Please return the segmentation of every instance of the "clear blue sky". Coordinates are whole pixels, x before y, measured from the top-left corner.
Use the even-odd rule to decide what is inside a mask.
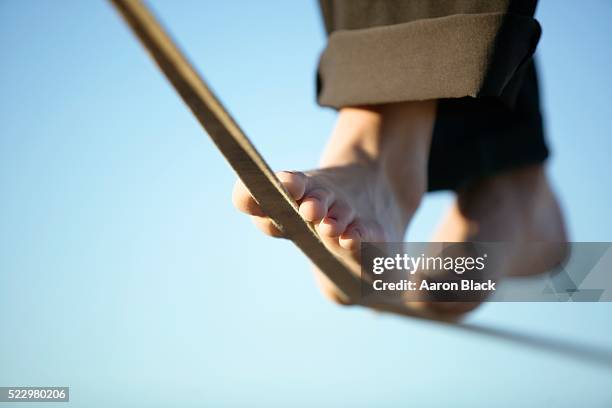
[[[106,2],[13,0],[0,2],[0,93],[0,385],[71,385],[73,407],[194,406],[393,406],[602,407],[612,405],[611,371],[551,355],[478,337],[428,323],[378,316],[364,310],[339,308],[324,301],[314,286],[306,260],[290,243],[265,238],[229,205],[234,176],[190,114]],[[152,2],[156,11],[274,168],[300,169],[313,167],[335,117],[314,104],[314,75],[317,56],[325,42],[315,1],[164,1]],[[550,166],[575,241],[612,241],[611,207],[612,95],[612,2],[601,0],[585,2],[543,0],[537,13],[545,31],[538,51],[548,134],[554,153]],[[603,346],[612,346],[612,304],[490,304],[471,316],[472,321]],[[428,197],[407,239],[425,240],[449,201],[447,193]]]

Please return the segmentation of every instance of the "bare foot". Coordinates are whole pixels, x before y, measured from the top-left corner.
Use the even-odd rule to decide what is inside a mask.
[[[535,165],[500,174],[469,185],[457,192],[457,199],[445,217],[432,241],[437,242],[508,242],[508,248],[495,266],[496,273],[500,276],[527,276],[547,272],[562,263],[567,256],[566,233],[561,210],[542,165]],[[473,309],[479,303],[466,303],[442,302],[432,306],[460,313]]]
[[[278,177],[299,205],[299,211],[304,219],[314,224],[317,231],[328,247],[342,256],[358,258],[361,241],[392,242],[402,241],[407,227],[426,189],[426,171],[436,106],[434,100],[387,105],[373,108],[346,108],[341,110],[338,121],[322,157],[319,169],[305,172],[278,172]],[[265,215],[242,183],[237,181],[233,194],[233,202],[238,209],[252,216],[254,223],[266,234],[277,237],[283,236]],[[317,271],[316,275],[324,293],[333,300],[342,303],[348,303],[349,299],[343,299],[324,275]]]

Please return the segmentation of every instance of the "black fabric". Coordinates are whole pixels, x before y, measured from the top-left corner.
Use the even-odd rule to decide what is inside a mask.
[[[442,99],[438,101],[438,110],[434,130],[428,168],[429,183],[427,188],[431,191],[449,189],[456,189],[470,182],[518,167],[545,162],[549,155],[549,150],[545,141],[540,105],[536,70],[534,61],[530,61],[526,67],[514,106],[510,107],[493,98],[476,98]]]
[[[540,27],[534,16],[536,0],[319,0],[329,40],[320,62],[317,81],[319,103],[334,108],[415,100],[435,99],[439,101],[429,163],[429,190],[456,189],[471,181],[521,166],[543,162],[550,155],[545,142],[539,103],[537,76],[532,56],[540,36]]]

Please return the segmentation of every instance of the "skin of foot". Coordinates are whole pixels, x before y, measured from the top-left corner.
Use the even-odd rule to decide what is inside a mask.
[[[354,107],[341,109],[334,129],[322,155],[319,169],[301,172],[285,171],[276,174],[286,189],[299,205],[299,212],[304,219],[312,223],[326,246],[342,257],[350,257],[358,261],[361,241],[384,242],[402,242],[407,227],[421,200],[427,185],[427,163],[436,110],[435,100],[384,105],[373,107]],[[257,227],[268,236],[281,237],[281,233],[259,207],[242,182],[238,181],[233,189],[233,202],[236,208],[250,216]],[[321,272],[315,269],[315,275],[324,294],[333,301],[344,304],[350,303]]]
[[[434,242],[504,242],[507,248],[502,259],[497,259],[497,264],[489,266],[497,273],[496,278],[504,276],[529,276],[547,272],[562,263],[568,257],[567,235],[560,206],[554,193],[543,165],[533,165],[501,173],[491,177],[471,183],[457,191],[457,197],[438,228],[432,240]],[[480,303],[474,302],[439,302],[429,305],[435,309],[451,313],[462,314],[476,307]]]
[[[284,171],[276,174],[299,207],[302,218],[312,223],[326,245],[342,257],[351,257],[358,262],[360,242],[400,242],[427,188],[426,169],[436,110],[435,100],[368,107],[343,108],[339,113],[337,123],[325,148],[318,169],[304,172]],[[511,241],[519,244],[496,267],[499,277],[537,274],[549,270],[564,260],[567,254],[563,245],[567,238],[560,209],[542,165],[517,169],[469,184],[457,191],[457,198],[432,239],[436,242],[474,242]],[[255,225],[267,235],[282,238],[281,233],[266,216],[241,182],[237,181],[233,193],[233,203],[241,211],[250,215]],[[457,317],[475,308],[479,302],[410,302],[410,307],[431,310]],[[350,304],[326,277],[315,268],[315,275],[324,294],[332,300],[342,304]],[[543,252],[519,243],[551,242],[550,248]]]

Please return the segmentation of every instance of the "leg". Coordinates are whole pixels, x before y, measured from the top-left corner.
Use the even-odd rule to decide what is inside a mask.
[[[535,0],[520,1],[502,0],[498,2],[462,1],[439,2],[434,0],[414,3],[398,0],[376,1],[322,0],[321,4],[329,38],[319,63],[317,96],[319,104],[341,110],[338,122],[322,158],[320,169],[301,173],[281,172],[279,177],[299,204],[302,216],[313,223],[330,248],[356,258],[361,241],[400,241],[428,183],[428,162],[437,103],[442,98],[489,97],[512,106],[520,79],[516,74],[533,53],[540,34],[539,24],[533,18]],[[253,216],[255,223],[268,235],[280,235],[239,182],[234,191],[234,203],[239,209]],[[327,293],[335,297],[326,282],[322,282]]]
[[[508,242],[508,248],[503,258],[496,259],[497,265],[488,265],[500,276],[527,276],[547,272],[562,263],[568,255],[565,243],[567,239],[563,218],[559,205],[546,175],[543,165],[534,165],[499,174],[471,184],[457,191],[457,198],[439,226],[432,240],[436,242]],[[478,306],[478,302],[441,302],[428,305],[436,310],[454,314],[461,314],[471,310]]]
[[[545,272],[553,268],[565,259],[565,247],[557,244],[567,241],[564,223],[559,205],[546,175],[543,165],[535,165],[499,174],[478,182],[473,183],[458,191],[456,201],[448,212],[435,235],[432,241],[445,242],[479,242],[506,241],[526,244],[516,246],[518,253],[508,257],[507,262],[500,266],[503,275],[512,276],[526,276]],[[543,252],[541,245],[535,249],[527,244],[530,242],[551,242],[550,250]]]
[[[316,229],[329,247],[348,256],[359,257],[360,241],[402,241],[407,227],[427,187],[427,164],[436,106],[434,100],[383,105],[375,108],[343,108],[340,112],[336,126],[323,153],[319,169],[303,172],[280,172],[278,176],[288,190],[298,202],[301,215],[314,224]],[[265,233],[272,236],[281,236],[279,232],[262,212],[241,182],[237,182],[233,195],[234,206],[252,216],[254,223]],[[333,300],[340,301],[333,288],[323,275],[317,272],[317,276],[325,294]]]

